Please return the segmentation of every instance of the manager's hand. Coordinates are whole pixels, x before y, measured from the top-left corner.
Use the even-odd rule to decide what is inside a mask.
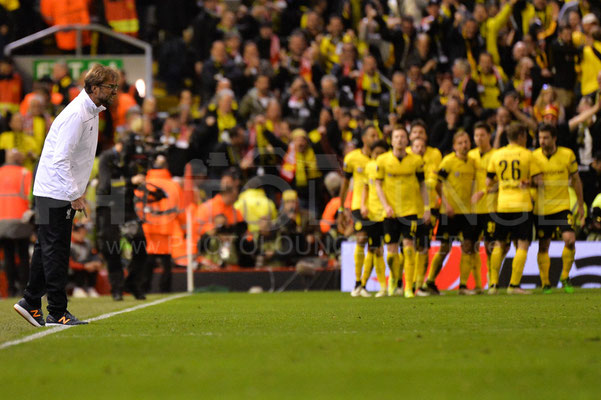
[[[71,206],[74,210],[78,211],[86,209],[85,208],[85,200],[83,196],[71,202]]]

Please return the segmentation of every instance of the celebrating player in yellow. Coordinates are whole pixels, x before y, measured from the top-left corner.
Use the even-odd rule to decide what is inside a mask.
[[[382,240],[383,232],[384,209],[378,197],[376,188],[377,170],[377,157],[388,150],[388,144],[383,140],[378,140],[371,147],[371,160],[366,167],[367,182],[364,186],[362,194],[361,209],[361,216],[369,220],[366,227],[368,239],[368,250],[364,264],[362,282],[362,287],[365,288],[372,271],[374,264],[377,278],[381,289],[377,292],[376,297],[383,297],[387,295],[386,284],[386,278],[385,271],[386,267],[383,256]]]
[[[532,238],[532,199],[530,193],[530,187],[541,182],[540,170],[530,151],[525,148],[528,133],[526,127],[518,123],[513,123],[508,127],[506,134],[509,141],[508,145],[498,150],[492,157],[488,167],[487,186],[487,193],[494,191],[494,187],[498,182],[498,190],[497,213],[492,215],[495,226],[495,243],[491,258],[490,285],[489,294],[496,294],[498,290],[498,278],[504,255],[511,240],[517,240],[517,247],[512,266],[512,271],[508,294],[527,294],[531,293],[520,288],[520,283],[527,256],[527,252]]]
[[[392,145],[392,150],[378,157],[377,162],[378,167],[376,185],[377,193],[385,211],[384,228],[384,236],[388,251],[391,270],[391,279],[400,280],[401,276],[400,258],[398,254],[398,247],[399,239],[403,237],[403,245],[405,276],[405,297],[414,297],[413,286],[415,267],[415,257],[414,240],[419,223],[418,216],[423,214],[423,220],[427,221],[430,217],[430,212],[426,187],[424,181],[424,165],[420,157],[406,152],[406,148],[408,144],[408,133],[404,128],[398,127],[393,130],[391,139]]]
[[[428,253],[432,236],[433,228],[439,215],[439,197],[436,191],[437,173],[442,156],[438,149],[427,145],[428,135],[427,137],[426,124],[422,119],[414,120],[411,126],[410,139],[411,147],[406,151],[421,156],[424,162],[424,166],[425,182],[428,194],[431,217],[429,223],[419,224],[416,236],[416,258],[415,262],[417,290],[418,295],[429,294],[419,289],[423,283],[428,261]],[[430,289],[432,293],[440,293],[434,284]],[[421,139],[424,144],[423,148],[419,142]]]
[[[497,150],[491,147],[491,126],[484,122],[477,122],[474,127],[474,141],[477,147],[469,151],[468,157],[474,161],[476,169],[474,206],[474,213],[476,221],[476,227],[473,260],[472,259],[474,277],[476,282],[476,291],[482,290],[481,265],[479,252],[480,244],[480,237],[483,236],[485,249],[487,256],[487,271],[490,271],[490,262],[493,242],[494,226],[495,225],[490,216],[496,212],[497,193],[486,193],[486,185],[487,169],[491,158]]]
[[[437,239],[441,241],[440,248],[432,261],[428,278],[427,285],[433,287],[436,276],[442,267],[443,262],[450,249],[450,241],[454,238],[460,238],[462,252],[460,264],[460,278],[459,295],[474,294],[467,289],[467,281],[473,268],[474,239],[475,223],[471,214],[471,200],[476,170],[473,160],[468,157],[468,152],[471,146],[469,136],[464,130],[455,134],[453,138],[453,146],[454,152],[444,157],[440,165],[438,173],[438,182],[436,189],[441,198],[441,205]]]
[[[426,296],[431,294],[421,287],[424,282],[425,273],[427,268],[428,253],[435,223],[438,216],[438,206],[436,202],[431,210],[431,219],[430,223],[419,224],[415,241],[416,248],[415,271],[415,280],[414,285],[417,289],[416,295],[421,296]],[[437,179],[437,174],[438,162],[435,168],[428,168],[428,164],[424,162],[425,184],[427,189],[431,207],[433,206],[432,197],[437,199],[438,195],[435,190]],[[428,147],[423,137],[414,137],[411,141],[411,146],[407,149],[413,154],[422,157],[427,153]],[[431,196],[430,187],[434,187],[434,195]],[[440,293],[435,288],[435,294]]]
[[[352,213],[349,209],[342,209],[338,211],[344,211],[349,219],[352,215],[356,234],[355,265],[355,274],[356,278],[355,287],[351,294],[354,297],[360,296],[369,298],[370,294],[361,286],[361,278],[365,255],[364,247],[367,242],[367,235],[363,218],[360,211],[361,205],[361,196],[364,186],[367,181],[367,177],[365,171],[367,163],[370,161],[371,147],[374,142],[378,139],[378,132],[374,126],[368,125],[363,131],[361,136],[363,147],[350,152],[345,156],[344,161],[343,168],[345,175],[340,192],[340,198],[345,200],[351,178],[353,181],[353,194],[351,206]]]
[[[575,235],[572,225],[572,215],[570,209],[570,201],[568,187],[570,183],[577,195],[578,214],[584,219],[583,194],[582,184],[578,172],[578,165],[573,151],[565,147],[557,146],[557,132],[555,126],[544,124],[538,128],[538,135],[540,147],[532,153],[543,175],[542,183],[538,188],[535,200],[534,217],[537,238],[539,242],[538,257],[538,264],[544,293],[551,293],[551,286],[549,278],[550,258],[548,252],[551,239],[556,233],[560,235],[565,244],[562,254],[563,267],[560,279],[566,293],[573,293],[574,290],[569,280],[569,273],[575,258]]]

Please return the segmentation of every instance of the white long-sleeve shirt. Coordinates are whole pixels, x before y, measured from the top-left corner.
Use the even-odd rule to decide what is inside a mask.
[[[52,124],[46,138],[35,178],[33,193],[36,196],[53,198],[59,200],[74,201],[84,194],[93,166],[98,138],[99,113],[104,110],[105,106],[96,106],[83,89],[78,96],[59,114]]]

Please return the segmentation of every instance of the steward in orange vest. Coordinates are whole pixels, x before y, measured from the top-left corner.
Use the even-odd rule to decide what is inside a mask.
[[[4,260],[10,296],[20,295],[28,280],[29,266],[29,255],[28,250],[30,237],[33,232],[33,224],[29,221],[33,215],[29,206],[29,195],[32,183],[32,173],[21,165],[24,158],[22,154],[14,150],[8,150],[6,156],[6,164],[0,168],[0,242],[4,250]],[[18,267],[16,267],[15,250],[17,250],[19,261]]]
[[[222,192],[197,207],[193,229],[194,233],[193,238],[198,240],[198,249],[201,254],[217,253],[222,262],[229,263],[226,259],[237,259],[236,264],[247,266],[251,262],[246,252],[240,252],[246,239],[247,225],[241,212],[233,207],[238,198],[239,190],[232,176],[227,173],[221,177],[220,188]],[[235,256],[231,257],[222,255],[221,247],[228,247],[227,253],[236,252]],[[211,250],[216,247],[220,250],[216,252]]]
[[[19,74],[15,71],[11,60],[7,58],[0,58],[0,113],[5,116],[7,111],[13,113],[18,111],[22,93],[22,80]]]
[[[170,254],[172,243],[175,237],[184,237],[179,222],[179,218],[182,211],[181,204],[183,196],[181,186],[174,182],[167,168],[149,170],[146,177],[145,189],[136,191],[137,202],[136,210],[143,222],[143,227],[148,243],[147,254]]]
[[[40,5],[40,11],[45,21],[49,26],[75,24],[90,24],[89,5],[91,0],[41,0]],[[75,50],[76,46],[76,31],[63,31],[55,34],[57,46],[60,50]],[[82,31],[82,46],[86,46],[90,45],[90,31]]]
[[[104,0],[105,17],[108,24],[115,32],[132,36],[137,38],[139,29],[139,22],[136,10],[135,0]]]
[[[171,275],[172,253],[174,249],[185,245],[184,233],[181,228],[181,218],[185,218],[183,204],[183,192],[181,186],[172,180],[172,177],[168,170],[163,156],[159,156],[155,165],[156,169],[152,169],[147,172],[145,184],[143,190],[136,190],[136,211],[143,223],[143,228],[146,238],[150,266],[155,268],[157,261],[162,265],[163,273],[160,283],[160,292],[169,292],[171,288]],[[149,285],[145,289],[150,290]],[[145,284],[150,285],[150,281]]]
[[[232,188],[224,188],[221,193],[197,207],[196,212],[196,219],[199,237],[207,233],[211,233],[216,229],[220,228],[223,226],[233,226],[245,221],[241,213],[232,206],[234,205],[225,199],[230,198],[236,189]],[[223,224],[219,222],[219,217],[221,216],[225,217],[225,223]],[[234,195],[234,199],[236,199],[238,195]]]
[[[4,228],[9,224],[13,224],[20,225],[22,219],[30,208],[29,203],[29,195],[31,190],[32,180],[32,173],[27,169],[21,165],[24,158],[22,154],[13,149],[6,152],[6,163],[0,169],[0,226]],[[34,231],[28,227],[24,232],[21,228],[13,230],[0,229],[0,237],[20,238],[27,237]]]

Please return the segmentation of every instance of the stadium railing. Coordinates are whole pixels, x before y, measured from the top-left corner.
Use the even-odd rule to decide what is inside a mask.
[[[75,55],[65,55],[55,56],[54,58],[68,59],[73,57],[93,60],[94,59],[113,55],[109,54],[104,54],[96,56],[92,55],[84,55],[82,49],[82,31],[88,31],[97,32],[111,37],[119,41],[127,43],[132,46],[145,51],[143,56],[131,54],[122,54],[116,55],[120,58],[127,58],[136,59],[142,57],[144,70],[141,77],[145,81],[146,93],[152,93],[153,84],[152,65],[152,48],[150,44],[139,39],[112,31],[110,28],[97,24],[71,24],[67,25],[56,25],[37,32],[10,43],[5,46],[4,52],[6,56],[12,56],[15,50],[32,43],[43,39],[58,32],[76,30],[76,42]],[[19,65],[19,60],[24,60],[29,56],[17,55],[13,57],[17,65],[22,69],[24,66],[27,73],[27,65],[31,69],[31,64]]]

